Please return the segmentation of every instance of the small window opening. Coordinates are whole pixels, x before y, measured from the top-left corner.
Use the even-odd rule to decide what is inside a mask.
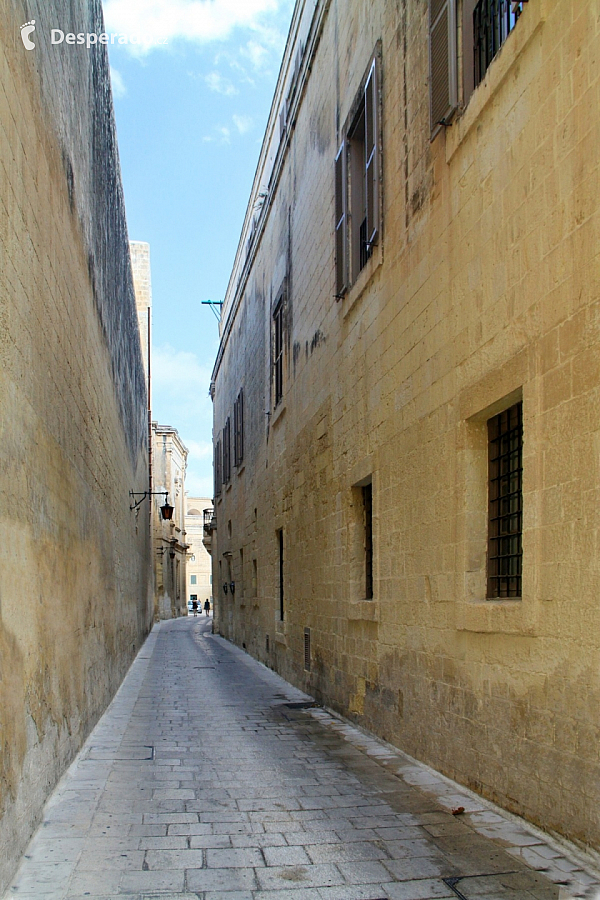
[[[304,628],[304,671],[311,671],[311,633],[310,628]]]
[[[281,528],[277,533],[278,539],[279,561],[279,620],[283,622],[285,609],[284,608],[284,540],[283,531]]]
[[[488,599],[522,597],[522,545],[523,511],[522,479],[523,435],[522,403],[518,403],[488,421],[489,498],[488,543]]]
[[[362,487],[364,514],[364,542],[365,564],[365,599],[373,599],[373,530],[372,507],[372,484],[368,484]]]

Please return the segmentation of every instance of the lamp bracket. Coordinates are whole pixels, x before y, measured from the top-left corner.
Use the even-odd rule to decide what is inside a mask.
[[[134,503],[130,506],[130,510],[133,510],[139,507],[144,500],[149,496],[163,496],[164,494],[166,504],[168,497],[168,491],[152,492],[153,491],[138,492],[130,491],[129,495],[134,498]],[[140,498],[139,500],[135,500],[136,496]]]

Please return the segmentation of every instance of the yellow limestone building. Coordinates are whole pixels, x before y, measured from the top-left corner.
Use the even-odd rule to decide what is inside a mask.
[[[186,586],[187,582],[186,569],[189,546],[186,542],[186,513],[185,480],[188,452],[175,428],[152,421],[153,449],[153,464],[152,529],[154,550],[155,602],[154,616],[156,621],[178,617],[186,614]],[[160,509],[166,502],[173,507],[171,518],[165,521]]]
[[[217,629],[321,701],[429,764],[535,823],[588,846],[600,846],[600,616],[599,590],[600,458],[600,270],[599,265],[600,19],[596,0],[540,0],[502,5],[506,17],[494,21],[489,1],[443,0],[413,3],[298,0],[223,312],[220,347],[214,370],[215,531],[212,546]]]
[[[202,498],[186,496],[186,513],[185,517],[186,539],[189,547],[187,557],[187,599],[189,612],[189,605],[195,598],[198,602],[200,611],[204,613],[203,605],[207,599],[212,603],[212,566],[210,553],[205,545],[206,539],[205,523],[210,524],[213,515],[212,500],[208,498]]]

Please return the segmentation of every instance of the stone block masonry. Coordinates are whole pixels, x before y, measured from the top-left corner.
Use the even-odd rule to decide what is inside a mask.
[[[46,807],[42,821],[3,900],[225,900],[455,900],[456,896],[483,900],[593,900],[600,888],[599,876],[565,846],[561,846],[418,763],[313,704],[308,697],[231,644],[212,634],[208,620],[188,618],[159,623],[131,668],[119,692]]]
[[[129,491],[147,489],[147,404],[117,150],[106,47],[51,47],[49,37],[52,26],[77,31],[102,31],[100,0],[27,2],[0,0],[0,830],[1,836],[0,885],[5,883],[40,817],[43,802],[109,702],[152,625],[148,516],[129,511]],[[34,50],[25,50],[19,27],[35,19]]]
[[[217,488],[212,546],[215,619],[219,631],[324,703],[439,771],[548,830],[600,850],[600,702],[599,405],[600,271],[599,243],[600,25],[597,0],[529,0],[480,83],[469,87],[466,54],[473,51],[473,1],[404,3],[352,0],[298,1],[223,313],[220,348],[213,374],[215,448],[223,450],[241,389],[244,397],[244,456]],[[429,43],[435,51],[429,15],[456,10],[458,103],[450,128],[430,120]],[[492,479],[490,428],[511,410],[520,420],[510,470]],[[492,541],[501,516],[493,513],[490,496],[503,478],[515,521],[502,520],[509,537]],[[492,560],[516,572],[511,594],[494,589]]]

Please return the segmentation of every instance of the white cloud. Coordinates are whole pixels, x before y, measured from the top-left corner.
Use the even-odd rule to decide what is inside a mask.
[[[213,143],[217,142],[223,144],[229,144],[231,135],[230,129],[226,126],[217,126],[215,129],[213,134],[204,136],[202,140],[206,143]]]
[[[234,85],[227,79],[223,77],[220,73],[213,71],[208,74],[205,79],[208,86],[214,92],[227,96],[237,95],[238,91]]]
[[[113,98],[121,98],[128,92],[124,81],[119,71],[111,66],[110,70]]]
[[[264,68],[268,61],[270,55],[268,49],[261,43],[257,41],[251,40],[246,45],[241,51],[241,52],[250,62],[255,69],[259,70]]]
[[[174,349],[169,343],[161,346],[152,346],[152,380],[154,389],[166,389],[184,394],[201,391],[208,396],[211,374],[211,369],[207,366],[203,366],[196,355],[190,352]]]
[[[207,458],[212,459],[213,452],[213,448],[211,443],[207,441],[201,441],[191,440],[188,438],[185,443],[190,453],[197,459],[205,459]]]
[[[233,121],[240,134],[243,135],[245,134],[252,128],[253,122],[252,118],[248,116],[233,115]]]
[[[263,16],[277,12],[283,0],[105,0],[104,5],[105,26],[107,31],[129,34],[148,35],[151,40],[140,45],[125,45],[130,51],[139,55],[166,42],[184,40],[201,43],[227,39],[236,28],[248,28],[259,31],[269,29],[260,23]]]
[[[188,465],[188,469],[186,473],[185,484],[185,492],[190,497],[200,497],[213,498],[213,481],[212,477],[204,475],[196,471],[193,465]]]

